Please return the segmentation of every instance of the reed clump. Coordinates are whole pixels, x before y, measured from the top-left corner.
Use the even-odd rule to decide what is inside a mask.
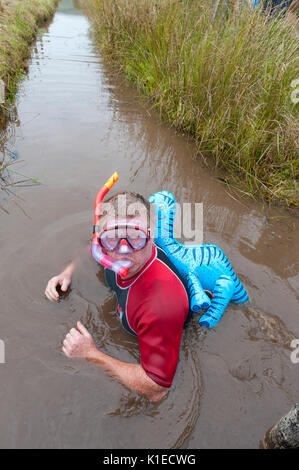
[[[38,28],[52,16],[60,0],[0,0],[0,79],[4,82],[5,88],[4,99],[4,103],[0,104],[0,115],[4,115],[10,103],[14,101],[17,80],[25,73],[28,65],[26,61],[30,55],[30,47],[37,34]]]
[[[298,105],[294,99],[294,81],[299,78],[299,46],[297,29],[288,22],[284,16],[270,16],[245,4],[237,9],[234,1],[220,2],[216,11],[216,0],[87,0],[88,12],[95,25],[103,52],[144,93],[150,98],[161,114],[182,131],[191,134],[197,142],[198,152],[213,156],[216,165],[221,164],[230,174],[230,180],[252,196],[292,206],[298,205]]]

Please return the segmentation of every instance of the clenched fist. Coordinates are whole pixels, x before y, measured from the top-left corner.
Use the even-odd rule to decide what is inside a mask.
[[[77,328],[72,328],[63,341],[63,345],[62,349],[66,356],[70,357],[83,358],[87,359],[92,356],[94,352],[98,352],[92,337],[88,331],[79,320],[77,323]]]

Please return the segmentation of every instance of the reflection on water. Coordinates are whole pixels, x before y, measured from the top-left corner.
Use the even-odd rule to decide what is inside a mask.
[[[23,82],[16,102],[18,117],[5,129],[5,147],[19,160],[23,174],[42,180],[42,186],[15,190],[28,217],[8,198],[0,201],[10,214],[0,213],[1,338],[5,341],[7,364],[0,368],[2,391],[0,437],[1,447],[158,448],[194,448],[257,447],[264,433],[277,419],[277,410],[287,410],[297,398],[299,382],[298,371],[289,358],[289,341],[299,336],[296,292],[298,288],[298,221],[282,211],[265,212],[261,204],[230,194],[196,154],[194,144],[161,122],[158,117],[135,91],[114,74],[100,56],[92,37],[86,17],[68,1],[64,0],[48,30],[40,36],[34,49],[28,77]],[[249,292],[250,306],[234,305],[228,307],[219,325],[211,331],[199,326],[196,317],[184,333],[179,364],[173,387],[162,403],[152,404],[121,386],[93,365],[64,357],[61,352],[61,342],[67,332],[80,318],[93,335],[99,348],[108,354],[127,362],[139,362],[138,341],[122,330],[114,314],[115,300],[109,289],[104,285],[102,271],[87,254],[75,273],[70,291],[56,305],[47,301],[43,294],[47,280],[59,272],[81,247],[89,244],[92,234],[93,200],[98,189],[116,169],[121,176],[114,191],[132,189],[147,196],[158,190],[166,189],[174,193],[179,202],[204,202],[204,239],[223,248]]]

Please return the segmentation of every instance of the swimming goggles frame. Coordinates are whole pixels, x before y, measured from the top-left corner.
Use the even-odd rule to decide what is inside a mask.
[[[114,226],[104,228],[99,231],[99,227],[97,226],[94,227],[94,232],[99,232],[97,236],[99,243],[104,250],[108,252],[112,252],[116,250],[119,246],[123,239],[125,240],[129,246],[133,251],[140,251],[144,249],[148,243],[150,239],[150,228],[145,229],[141,227],[136,225],[124,224],[119,224]],[[120,229],[125,229],[125,234],[117,237],[117,241],[115,245],[110,249],[104,242],[103,244],[102,235],[110,231],[114,231]],[[144,239],[144,243],[142,247],[138,248],[134,243],[134,237],[128,237],[127,229],[136,230],[141,231],[145,235]]]

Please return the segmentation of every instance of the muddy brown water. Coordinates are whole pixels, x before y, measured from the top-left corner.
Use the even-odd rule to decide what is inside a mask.
[[[15,189],[16,196],[1,195],[0,203],[10,213],[0,212],[0,316],[1,320],[0,337],[5,343],[6,363],[0,365],[0,448],[257,448],[268,427],[275,423],[298,400],[299,366],[290,360],[292,338],[299,338],[298,305],[298,220],[283,211],[271,210],[270,217],[261,204],[245,199],[234,199],[210,171],[196,158],[194,145],[159,121],[159,117],[144,105],[136,92],[122,81],[111,77],[93,41],[87,17],[69,2],[63,1],[48,30],[41,34],[34,49],[28,77],[23,81],[17,99],[17,120],[6,129],[6,147],[20,162],[13,168],[26,176],[39,177],[42,184],[35,187]],[[116,169],[120,176],[116,190],[131,189],[148,196],[158,190],[167,189],[175,194],[178,201],[196,201],[204,203],[204,241],[217,244],[225,251],[248,290],[251,300],[249,305],[229,306],[217,327],[209,330],[199,327],[196,316],[185,332],[182,340],[180,360],[172,389],[162,403],[152,404],[113,380],[95,365],[66,358],[61,351],[61,343],[67,331],[81,319],[93,335],[99,348],[116,358],[135,363],[139,360],[137,341],[123,330],[114,315],[115,302],[112,292],[104,285],[101,268],[87,255],[75,273],[70,291],[58,304],[45,300],[44,291],[48,279],[59,272],[80,247],[87,245],[91,238],[94,196],[101,185]]]

